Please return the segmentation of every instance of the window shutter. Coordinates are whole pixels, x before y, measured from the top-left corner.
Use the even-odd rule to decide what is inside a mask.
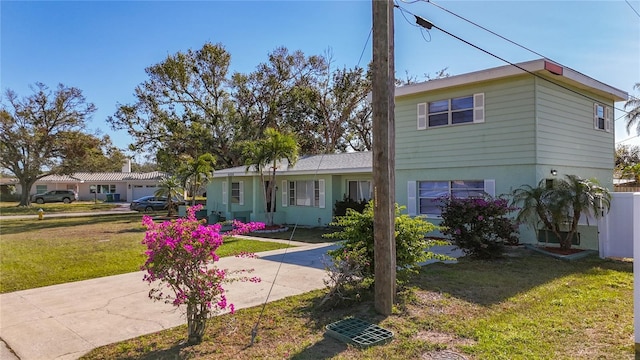
[[[612,126],[612,118],[613,112],[611,107],[605,107],[605,131],[607,132],[611,132]]]
[[[418,103],[417,106],[417,129],[419,130],[423,130],[427,128],[427,104],[425,103]]]
[[[594,103],[593,108],[593,126],[595,130],[599,129],[599,125],[597,113],[598,104],[596,103]]]
[[[239,205],[244,205],[244,190],[243,181],[239,181]]]
[[[326,203],[325,202],[325,181],[324,179],[320,179],[318,180],[319,188],[319,208],[325,208]]]
[[[478,93],[473,95],[473,101],[474,105],[473,112],[473,123],[484,123],[485,121],[484,108],[484,93]]]
[[[288,205],[288,181],[284,180],[282,182],[282,205],[283,207],[287,207]]]
[[[228,185],[227,181],[223,181],[222,184],[222,204],[226,205],[227,203],[228,205]]]
[[[409,216],[413,216],[417,215],[417,205],[416,192],[417,190],[416,181],[408,181],[407,186],[407,208],[408,214]]]
[[[484,182],[484,192],[493,197],[495,197],[495,179],[485,179]]]

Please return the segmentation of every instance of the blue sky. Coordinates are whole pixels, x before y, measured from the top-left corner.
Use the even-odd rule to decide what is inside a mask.
[[[38,81],[53,87],[60,83],[82,89],[86,98],[99,107],[88,127],[111,135],[116,146],[126,147],[130,140],[124,132],[114,132],[104,120],[116,111],[116,104],[132,103],[134,87],[147,79],[144,69],[165,59],[167,55],[201,47],[205,42],[222,43],[231,55],[231,71],[252,72],[258,64],[266,61],[269,53],[280,46],[302,51],[307,55],[322,54],[330,47],[334,58],[334,66],[343,67],[365,66],[371,60],[371,40],[367,41],[371,27],[371,1],[92,1],[2,1],[0,5],[0,88],[12,89],[22,96],[31,94],[28,86]],[[612,86],[638,96],[632,86],[640,80],[640,14],[640,1],[434,1],[439,5],[551,59]],[[397,9],[395,19],[395,59],[397,76],[432,74],[445,67],[451,76],[506,64],[496,59],[437,30],[423,31],[406,21]],[[539,56],[493,36],[426,2],[399,2],[403,8],[428,19],[438,26],[511,62],[531,61]],[[623,118],[616,121],[616,141],[640,146],[640,138],[626,132]],[[616,111],[616,118],[624,115]]]

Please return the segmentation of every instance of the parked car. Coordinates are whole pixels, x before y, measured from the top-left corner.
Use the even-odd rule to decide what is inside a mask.
[[[131,210],[148,212],[155,211],[163,210],[167,210],[169,205],[167,197],[145,196],[131,202],[130,207]],[[172,205],[177,209],[178,206],[187,204],[184,200],[174,198],[172,201]]]
[[[40,204],[55,202],[62,202],[66,204],[70,203],[74,201],[78,200],[78,194],[73,190],[52,190],[42,193],[36,194],[31,196],[31,201]]]

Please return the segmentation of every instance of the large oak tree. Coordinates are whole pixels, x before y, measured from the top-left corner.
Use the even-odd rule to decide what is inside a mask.
[[[234,106],[229,95],[228,74],[231,56],[221,44],[205,43],[201,49],[182,52],[167,56],[165,60],[146,69],[148,79],[135,88],[136,103],[132,104],[119,104],[117,112],[107,120],[114,129],[125,129],[134,140],[129,149],[157,154],[157,162],[161,169],[173,172],[179,165],[179,158],[186,155],[195,158],[204,153],[212,153],[221,165],[231,166],[240,164],[239,153],[232,148],[238,130],[238,123],[234,118]]]
[[[30,206],[29,191],[38,179],[51,174],[68,174],[78,171],[103,171],[112,166],[121,168],[124,155],[111,145],[110,139],[106,136],[100,139],[85,132],[86,122],[96,110],[94,104],[87,102],[80,89],[59,84],[53,91],[41,82],[31,86],[33,94],[21,98],[13,91],[7,88],[2,99],[0,113],[0,166],[15,176],[23,189],[20,199],[20,206]]]

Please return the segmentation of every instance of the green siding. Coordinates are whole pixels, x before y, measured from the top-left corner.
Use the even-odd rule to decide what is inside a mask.
[[[285,174],[277,174],[276,183],[278,189],[276,193],[276,209],[273,222],[283,224],[294,224],[304,226],[327,226],[333,219],[333,207],[336,201],[342,200],[347,191],[347,180],[372,180],[371,174],[355,173],[353,174],[331,175],[307,175],[289,176]],[[226,218],[231,218],[235,215],[250,215],[247,220],[265,222],[266,216],[260,178],[256,176],[236,177],[230,178],[215,178],[207,185],[207,208],[216,211],[220,211]],[[324,180],[325,188],[325,208],[292,205],[282,206],[283,191],[282,186],[282,181],[306,181],[309,180]],[[222,205],[222,181],[244,181],[244,205],[230,204]]]
[[[396,200],[401,205],[407,205],[407,181],[442,180],[472,180],[495,179],[496,195],[507,194],[524,184],[537,185],[541,179],[552,178],[551,169],[558,170],[558,177],[573,174],[587,178],[596,178],[605,187],[612,189],[612,176],[614,143],[613,134],[593,128],[593,100],[540,79],[526,74],[506,79],[431,91],[416,95],[404,96],[396,100]],[[475,93],[485,93],[485,123],[467,124],[418,130],[416,122],[418,103],[471,95]],[[597,230],[592,226],[580,225],[583,248],[597,248]],[[522,226],[519,239],[525,243],[536,243],[535,230]],[[613,107],[613,104],[594,94],[586,94],[603,105]],[[439,219],[430,219],[435,224],[439,224]]]
[[[538,123],[537,146],[537,163],[541,164],[558,165],[568,164],[579,167],[613,170],[614,156],[614,134],[593,128],[593,111],[594,101],[585,97],[542,80],[538,80],[537,93]],[[592,94],[586,94],[604,105],[614,107],[612,104]]]
[[[449,168],[479,166],[532,164],[535,160],[534,80],[530,78],[521,77],[510,81],[495,81],[473,86],[460,87],[436,91],[427,95],[415,95],[401,98],[396,101],[396,169],[431,168]],[[471,95],[475,93],[485,93],[485,122],[477,124],[465,124],[417,130],[416,120],[418,103]]]

